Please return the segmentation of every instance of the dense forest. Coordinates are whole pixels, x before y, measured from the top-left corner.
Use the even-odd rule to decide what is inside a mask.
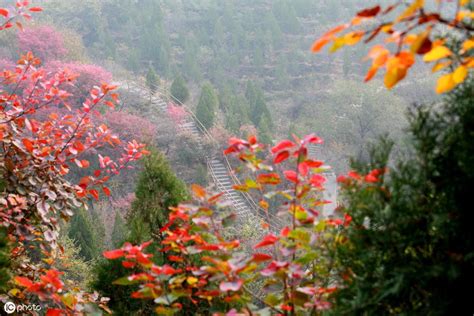
[[[445,315],[459,311],[472,313],[467,288],[473,276],[474,255],[469,197],[473,186],[473,131],[474,5],[471,1],[323,0],[82,0],[0,0],[0,299],[7,314],[58,315],[324,315]]]

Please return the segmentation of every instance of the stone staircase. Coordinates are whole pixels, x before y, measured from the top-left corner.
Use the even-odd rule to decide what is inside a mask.
[[[207,162],[209,173],[218,191],[224,193],[225,200],[231,204],[238,218],[253,221],[260,219],[265,221],[269,225],[271,230],[275,232],[282,228],[283,226],[279,219],[275,216],[267,215],[265,211],[247,194],[234,190],[233,186],[240,184],[239,180],[234,174],[225,156],[220,157],[212,156],[208,156]],[[188,115],[175,127],[180,131],[194,136],[198,144],[202,149],[204,139],[210,137],[206,130],[189,109],[185,108]],[[167,114],[168,105],[163,94],[159,93],[155,93],[150,99],[152,105],[156,106],[161,113]],[[135,83],[127,84],[129,90],[142,95],[150,93],[145,87],[142,87]],[[260,227],[259,223],[255,223],[256,227]],[[180,103],[175,101],[174,103]]]

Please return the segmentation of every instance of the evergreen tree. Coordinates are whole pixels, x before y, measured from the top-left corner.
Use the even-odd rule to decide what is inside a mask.
[[[115,212],[115,217],[114,224],[111,236],[111,241],[112,247],[117,247],[115,248],[121,247],[121,246],[127,235],[127,231],[124,220],[123,221],[122,217],[119,212]]]
[[[148,70],[146,77],[146,84],[152,94],[156,92],[159,86],[159,78],[154,69],[152,68],[154,67],[150,67]]]
[[[262,116],[259,123],[258,127],[258,131],[259,139],[262,142],[267,144],[271,144],[272,142],[271,129],[269,120],[267,116]]]
[[[170,88],[170,92],[172,96],[178,100],[179,102],[184,103],[189,99],[189,91],[186,84],[185,80],[180,76],[177,76],[174,80]]]
[[[240,130],[241,126],[245,125],[250,123],[249,114],[249,107],[248,103],[245,98],[237,96],[230,96],[228,110],[224,112],[225,114],[225,118],[226,128],[236,134],[238,134]]]
[[[100,254],[100,249],[98,241],[97,232],[93,226],[94,226],[93,222],[90,215],[85,209],[82,208],[77,210],[71,220],[68,235],[80,248],[80,255],[87,261],[97,258]]]
[[[159,238],[159,231],[168,219],[168,210],[170,206],[175,206],[187,198],[187,191],[185,185],[174,174],[164,156],[155,149],[151,148],[151,154],[146,157],[143,162],[144,166],[140,174],[135,193],[136,197],[127,220],[127,224],[125,228],[121,218],[117,213],[111,240],[115,245],[122,245],[125,241],[134,244],[139,244],[154,238]],[[91,286],[103,295],[110,298],[109,307],[118,315],[128,315],[133,314],[148,315],[153,313],[153,302],[148,302],[131,298],[131,293],[137,290],[137,286],[117,286],[112,283],[130,271],[123,267],[120,260],[102,260],[95,266],[95,278]],[[154,243],[149,248],[156,264],[163,265],[166,260],[166,255],[154,247],[160,244]]]
[[[200,81],[202,77],[201,70],[198,62],[198,58],[199,46],[194,37],[185,37],[184,48],[184,52],[183,71],[187,76],[195,81]]]
[[[214,123],[217,109],[218,107],[218,99],[215,92],[214,88],[209,83],[205,83],[202,88],[200,97],[199,102],[196,108],[196,116],[199,121],[208,129],[212,127]]]
[[[136,199],[133,201],[128,223],[132,223],[135,218],[139,218],[150,231],[153,234],[157,233],[167,220],[169,207],[177,205],[187,198],[187,191],[184,183],[179,180],[174,173],[163,155],[156,150],[152,148],[151,154],[146,157],[143,162],[143,171],[140,173],[136,190]]]
[[[420,106],[413,110],[410,116],[410,130],[412,138],[411,154],[399,159],[398,163],[382,181],[368,185],[346,184],[343,192],[345,196],[344,211],[348,211],[354,220],[347,230],[347,242],[340,245],[337,250],[337,261],[352,276],[336,295],[334,314],[351,314],[384,315],[394,313],[404,315],[446,315],[455,311],[459,315],[472,313],[472,293],[469,289],[474,278],[474,232],[472,225],[474,218],[471,199],[474,185],[474,148],[472,140],[474,129],[474,85],[472,78],[446,97],[442,107]],[[368,174],[369,170],[387,168],[391,145],[385,141],[373,148],[369,165],[359,162],[353,164],[360,173]]]

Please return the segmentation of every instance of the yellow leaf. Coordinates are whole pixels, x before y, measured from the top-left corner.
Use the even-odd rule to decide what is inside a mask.
[[[465,61],[467,67],[470,68],[474,68],[474,58],[470,57],[468,58],[466,58]]]
[[[406,68],[395,68],[387,72],[384,78],[384,82],[385,86],[389,89],[393,88],[396,84],[406,76],[407,70]]]
[[[460,0],[460,5],[463,6],[467,5],[468,4],[470,0]]]
[[[443,46],[436,46],[427,53],[424,56],[423,60],[426,62],[430,62],[435,61],[449,56],[453,53],[447,47]]]
[[[416,11],[424,6],[424,0],[416,0],[398,17],[397,17],[396,21],[399,22],[413,15]]]
[[[453,74],[451,73],[444,75],[439,78],[437,83],[436,92],[439,94],[441,94],[452,90],[456,85],[455,81],[453,79]]]
[[[344,38],[345,45],[347,45],[351,46],[357,44],[361,39],[364,33],[362,32],[350,32],[345,35]]]
[[[405,44],[412,45],[416,41],[419,36],[415,34],[409,34],[405,36],[404,40],[403,40]]]
[[[195,277],[188,277],[186,280],[189,285],[193,285],[197,283],[198,281],[199,280]]]
[[[462,65],[461,64],[453,73],[453,79],[456,84],[459,84],[463,82],[466,78],[468,74],[468,70],[466,66]]]
[[[335,52],[345,45],[345,41],[344,37],[339,37],[341,38],[336,38],[333,43],[333,44],[329,50],[330,53],[334,53]]]
[[[393,24],[391,23],[388,24],[383,26],[381,30],[381,31],[385,33],[389,33],[392,30]]]
[[[470,50],[474,48],[474,38],[467,40],[464,42],[463,41],[462,48],[463,52],[469,51]]]
[[[446,61],[442,62],[439,62],[434,65],[432,69],[433,74],[434,73],[445,68],[450,65],[451,65],[451,61]]]

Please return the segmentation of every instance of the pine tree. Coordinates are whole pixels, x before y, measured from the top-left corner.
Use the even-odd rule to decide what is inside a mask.
[[[129,223],[133,222],[133,218],[139,218],[148,228],[152,234],[157,234],[168,218],[169,207],[175,206],[187,198],[187,191],[184,183],[179,180],[174,173],[163,155],[156,150],[152,148],[151,154],[146,157],[143,162],[143,171],[140,173],[135,194],[136,198],[132,204],[129,219]]]
[[[157,90],[159,86],[159,78],[155,71],[151,66],[148,70],[146,77],[146,84],[152,94],[154,94]]]
[[[267,144],[271,144],[272,142],[270,123],[267,116],[262,116],[259,123],[258,128],[258,132],[259,140],[264,143]]]
[[[80,248],[80,255],[87,261],[97,258],[100,254],[100,248],[98,240],[97,233],[93,225],[94,225],[90,215],[86,210],[81,208],[77,210],[71,220],[68,235]]]
[[[119,212],[115,212],[115,217],[114,224],[111,236],[111,243],[113,247],[121,247],[121,246],[127,235],[127,229],[124,221],[121,216]]]
[[[215,91],[211,84],[205,83],[202,88],[200,97],[199,102],[196,108],[196,116],[199,121],[208,129],[212,127],[214,123],[217,109],[218,107],[218,99],[216,95]]]
[[[178,100],[179,102],[184,103],[189,99],[189,91],[186,85],[185,81],[181,76],[177,76],[173,82],[170,88],[170,92],[172,96]]]
[[[159,239],[159,231],[167,220],[169,207],[174,206],[187,199],[187,191],[185,185],[174,174],[164,156],[155,149],[150,147],[151,153],[143,160],[143,169],[140,174],[135,193],[136,197],[127,220],[126,228],[122,226],[120,214],[117,214],[111,241],[116,244],[121,245],[125,242],[130,242],[134,244],[139,244],[154,238]],[[148,315],[153,313],[153,302],[148,302],[131,298],[131,293],[137,290],[137,286],[122,286],[118,287],[111,283],[131,271],[123,267],[120,260],[102,260],[95,267],[95,277],[91,287],[110,299],[109,306],[117,315],[128,315],[133,314]],[[166,263],[167,256],[154,247],[160,244],[155,242],[148,249],[153,255],[155,263],[161,265]],[[123,234],[123,239],[119,239]]]

